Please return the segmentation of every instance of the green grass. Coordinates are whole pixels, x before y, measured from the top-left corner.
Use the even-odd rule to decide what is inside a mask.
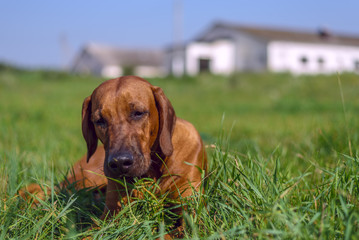
[[[163,88],[175,108],[177,115],[194,123],[208,146],[210,167],[205,186],[205,194],[199,194],[188,201],[188,212],[197,214],[185,214],[186,224],[185,238],[193,239],[359,239],[359,156],[358,152],[359,136],[359,122],[357,117],[359,110],[359,75],[346,74],[325,76],[292,76],[288,74],[255,74],[243,73],[229,77],[206,75],[181,79],[150,79],[152,83]],[[56,72],[28,71],[0,68],[0,239],[80,239],[89,235],[97,239],[113,239],[118,236],[127,239],[153,239],[170,230],[174,217],[166,207],[168,203],[164,196],[154,196],[150,193],[156,189],[156,182],[143,191],[141,180],[134,184],[144,192],[144,199],[138,199],[123,208],[113,221],[103,222],[98,219],[103,207],[103,200],[94,201],[90,192],[82,191],[72,194],[65,191],[60,194],[52,194],[35,209],[18,199],[16,192],[30,182],[38,182],[51,187],[62,180],[71,165],[87,151],[81,132],[81,103],[103,79],[85,76],[74,76]],[[100,229],[89,229],[93,220],[100,225]]]

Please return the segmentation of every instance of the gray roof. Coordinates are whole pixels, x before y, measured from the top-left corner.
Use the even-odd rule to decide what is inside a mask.
[[[164,55],[162,50],[147,49],[131,49],[119,48],[110,46],[95,44],[88,44],[83,48],[83,52],[85,52],[95,58],[103,64],[106,65],[111,65],[134,66],[142,65],[151,66],[161,66],[163,63]]]
[[[276,40],[313,43],[332,44],[336,44],[352,46],[359,46],[359,36],[354,36],[339,34],[335,34],[325,29],[318,29],[318,31],[308,32],[310,31],[299,31],[274,28],[251,26],[240,25],[228,23],[219,22],[212,25],[210,29],[196,39],[198,41],[210,41],[215,39],[210,39],[210,34],[213,30],[218,28],[228,30],[235,33],[246,33],[254,37],[261,39],[265,41],[274,41]]]

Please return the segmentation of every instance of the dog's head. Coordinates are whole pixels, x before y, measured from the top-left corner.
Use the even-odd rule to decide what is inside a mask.
[[[106,81],[96,88],[92,94],[84,100],[82,111],[82,132],[87,144],[87,162],[96,150],[98,139],[104,144],[106,154],[104,164],[104,171],[105,175],[112,178],[116,178],[122,176],[127,176],[131,177],[144,175],[149,170],[151,163],[151,152],[155,151],[164,157],[170,156],[173,151],[172,140],[171,140],[176,118],[174,110],[171,104],[163,92],[161,88],[153,86],[145,80],[141,78],[133,76],[128,76]]]

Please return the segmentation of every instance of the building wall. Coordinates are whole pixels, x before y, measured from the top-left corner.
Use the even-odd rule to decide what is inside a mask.
[[[134,67],[133,72],[132,74],[143,77],[159,77],[163,76],[163,69],[159,67],[149,66],[143,65],[139,65]],[[125,74],[122,67],[120,66],[112,65],[108,65],[103,67],[101,72],[101,76],[107,78],[114,78],[119,77]]]
[[[229,37],[225,38],[218,37],[216,41],[208,42],[193,42],[188,45],[186,51],[186,72],[190,75],[194,75],[199,73],[198,60],[201,58],[211,60],[211,73],[228,75],[237,71],[263,71],[267,69],[267,43],[244,33],[240,33],[238,34],[233,34]]]
[[[293,42],[275,41],[268,44],[268,66],[269,70],[276,72],[288,71],[296,74],[307,73],[305,74],[328,73],[332,73],[346,71],[359,71],[359,47],[344,46],[328,44],[321,44],[301,43]]]
[[[122,67],[114,65],[108,65],[103,67],[101,72],[101,76],[107,78],[115,78],[121,76],[123,74],[123,70]]]
[[[262,71],[266,70],[267,66],[267,43],[252,36],[245,33],[239,33],[236,38],[236,64],[235,71]]]
[[[167,75],[181,76],[185,74],[185,50],[184,46],[176,49],[169,49],[165,52],[164,61],[164,67],[163,72]]]
[[[71,70],[73,72],[98,75],[98,76],[102,75],[103,66],[102,65],[97,59],[93,58],[94,57],[86,52],[88,51],[83,50],[75,60],[75,61]]]
[[[230,40],[218,40],[213,42],[194,42],[189,44],[186,49],[185,67],[187,74],[192,75],[198,74],[200,72],[199,63],[199,59],[208,59],[210,62],[210,72],[217,74],[227,74],[235,70],[235,48],[234,43]]]
[[[145,78],[148,77],[159,77],[163,76],[163,72],[164,72],[162,68],[158,67],[142,65],[139,65],[135,67],[134,72],[135,75],[140,76]]]

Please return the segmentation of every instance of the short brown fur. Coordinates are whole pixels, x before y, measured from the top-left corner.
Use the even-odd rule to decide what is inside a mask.
[[[144,79],[134,76],[126,76],[120,78],[109,80],[103,83],[93,91],[92,95],[84,100],[82,112],[82,131],[87,144],[87,154],[74,164],[73,170],[67,177],[67,181],[61,182],[62,187],[72,182],[76,184],[77,189],[98,187],[106,189],[106,207],[103,212],[102,219],[119,211],[121,207],[120,201],[122,196],[117,191],[123,188],[120,184],[107,178],[118,178],[124,176],[128,179],[135,177],[147,177],[155,180],[160,179],[160,188],[162,193],[169,192],[169,197],[176,199],[188,197],[193,194],[192,186],[198,191],[202,181],[200,172],[197,167],[205,170],[207,163],[205,150],[201,138],[193,125],[186,121],[176,117],[173,107],[161,88],[153,86]],[[26,198],[28,192],[43,198],[45,194],[38,184],[32,184],[20,191],[20,195]],[[116,156],[124,156],[130,163],[126,165],[122,165],[118,168],[112,162],[117,160]],[[97,146],[98,139],[102,142],[102,146]]]

